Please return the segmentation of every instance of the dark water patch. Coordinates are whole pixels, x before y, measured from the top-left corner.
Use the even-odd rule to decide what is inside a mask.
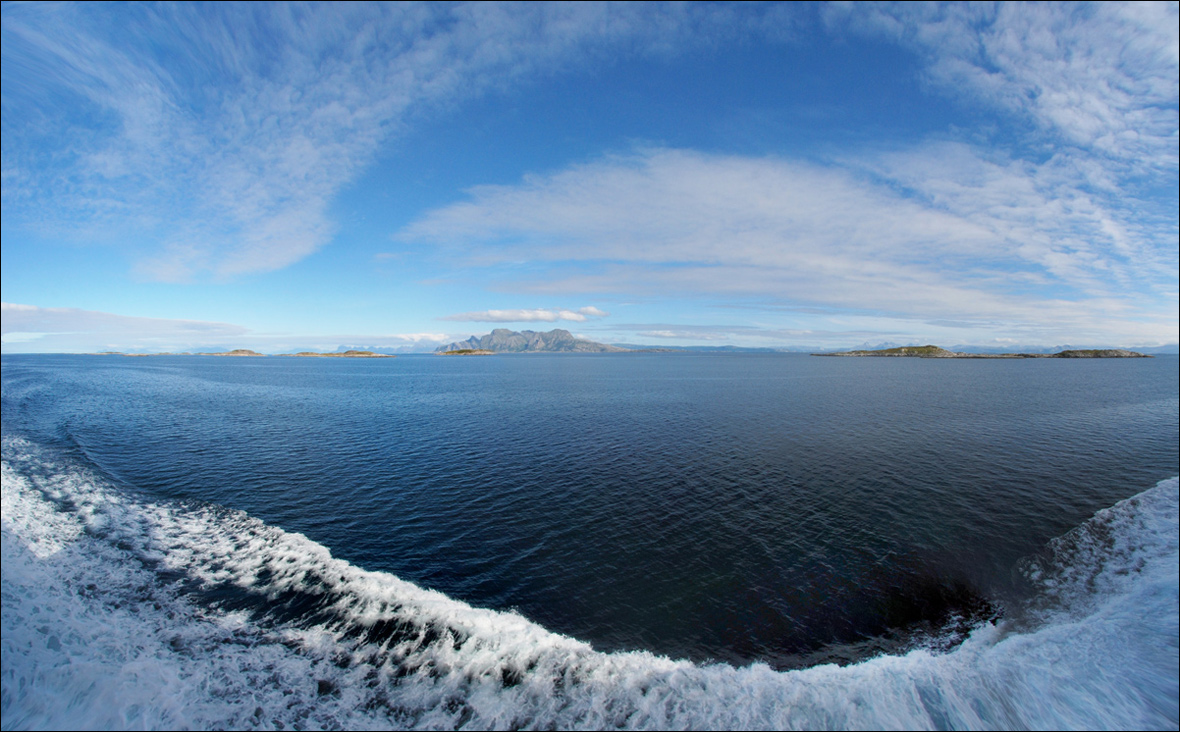
[[[4,673],[21,691],[5,698],[5,721],[10,725],[73,728],[83,720],[175,727],[317,727],[642,728],[931,727],[958,728],[1175,728],[1176,479],[1113,506],[1050,544],[1039,578],[1030,577],[1059,599],[1023,632],[983,622],[960,646],[923,645],[923,652],[776,673],[765,666],[696,665],[645,654],[601,654],[513,615],[480,610],[333,558],[320,545],[233,511],[190,504],[142,502],[68,464],[43,479],[22,474],[5,438],[5,554]],[[884,595],[861,589],[866,602],[886,601],[880,615],[915,624],[955,614],[974,603],[973,591],[933,562],[882,557],[872,578]],[[851,660],[889,650],[888,638],[871,638],[842,647],[828,646],[826,661]],[[38,494],[53,490],[71,495],[75,512],[65,514]],[[63,692],[73,700],[68,707],[43,705]],[[225,601],[247,610],[224,613]],[[217,598],[225,587],[244,592]],[[65,654],[82,662],[58,664]]]
[[[1029,591],[1012,570],[1014,563],[1106,506],[1179,471],[1176,359],[1097,362],[947,362],[815,359],[785,355],[668,356],[497,359],[495,364],[422,357],[367,363],[270,361],[250,365],[196,358],[127,359],[4,357],[4,426],[81,454],[98,473],[143,496],[223,505],[307,536],[358,567],[391,573],[479,606],[513,610],[603,650],[649,650],[680,658],[792,666],[839,655],[853,660],[939,635],[946,627],[985,620]],[[287,623],[304,614],[329,623],[332,578],[320,577],[306,588],[266,596],[260,589],[204,588],[208,603]]]

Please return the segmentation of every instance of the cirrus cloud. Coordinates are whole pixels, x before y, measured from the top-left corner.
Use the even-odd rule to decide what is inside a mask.
[[[184,281],[203,274],[223,278],[284,268],[325,246],[336,230],[328,209],[335,196],[371,163],[383,142],[407,126],[412,118],[615,49],[638,54],[661,53],[732,22],[732,10],[712,7],[581,3],[520,5],[479,2],[464,4],[325,4],[5,5],[3,9],[3,195],[6,219],[78,240],[134,241],[136,269],[151,280]]]
[[[0,332],[5,345],[24,351],[59,352],[110,350],[131,348],[154,350],[186,350],[194,344],[203,344],[233,342],[250,333],[247,328],[234,324],[194,320],[180,320],[129,316],[72,308],[49,308],[17,303],[1,303],[0,308]]]
[[[576,310],[566,309],[495,309],[483,311],[462,313],[439,318],[439,320],[467,322],[492,322],[496,323],[519,322],[554,322],[561,321],[584,322],[589,320],[606,317],[609,313],[593,306],[588,306]]]
[[[429,243],[474,268],[523,261],[544,264],[544,273],[504,286],[550,294],[577,292],[761,298],[915,317],[1008,322],[1014,327],[1049,321],[1085,326],[1097,320],[1112,320],[1111,327],[1175,338],[1176,253],[1168,221],[1146,226],[1134,202],[1115,202],[1087,191],[1067,167],[1037,166],[958,143],[938,143],[895,154],[862,157],[827,166],[782,158],[711,155],[685,150],[652,149],[526,179],[516,186],[482,186],[471,190],[469,200],[432,211],[398,233],[401,239]]]
[[[890,38],[918,51],[927,60],[927,79],[932,85],[972,103],[982,103],[1021,115],[1061,141],[1098,156],[1103,162],[1095,172],[1098,179],[1112,172],[1174,170],[1177,165],[1177,99],[1180,94],[1180,10],[1175,2],[1138,2],[1134,3],[1009,3],[983,4],[947,3],[829,5],[824,8],[829,25]]]
[[[73,308],[56,308],[3,302],[0,306],[0,330],[4,352],[48,353],[118,351],[137,353],[219,351],[237,348],[249,348],[265,353],[286,353],[307,350],[331,352],[348,348],[378,349],[387,352],[430,352],[440,343],[455,339],[454,334],[421,332],[384,334],[328,333],[315,334],[263,333],[236,324],[205,321],[140,317]]]

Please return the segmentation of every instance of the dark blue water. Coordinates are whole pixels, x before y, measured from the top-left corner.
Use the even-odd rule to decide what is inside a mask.
[[[1180,472],[1177,359],[1038,360],[825,359],[783,354],[614,354],[402,358],[375,360],[180,357],[12,356],[3,357],[3,431],[62,451],[138,495],[215,503],[306,536],[357,566],[390,573],[482,608],[512,609],[552,630],[590,642],[599,650],[645,649],[674,657],[793,667],[905,648],[916,637],[1012,611],[1026,591],[1016,565],[1096,512]]]

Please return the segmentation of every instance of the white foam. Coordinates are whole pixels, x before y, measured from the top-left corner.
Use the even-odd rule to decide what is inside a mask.
[[[701,666],[642,653],[603,654],[513,614],[478,609],[382,573],[366,572],[331,556],[326,547],[223,508],[140,501],[21,440],[5,439],[3,473],[3,599],[2,708],[4,728],[343,728],[407,727],[714,728],[1177,728],[1178,481],[1174,478],[1104,511],[1059,541],[1029,570],[1044,589],[1028,623],[984,625],[949,653],[917,651],[845,667],[827,666],[778,673],[765,666]],[[314,622],[254,621],[247,613],[218,610],[184,596],[171,576],[268,596],[275,603],[298,597],[319,599]],[[400,624],[400,632],[377,633],[381,626]]]

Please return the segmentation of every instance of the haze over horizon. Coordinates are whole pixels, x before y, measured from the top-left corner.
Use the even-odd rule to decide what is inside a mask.
[[[941,5],[755,4],[113,5],[108,4],[7,4],[2,7],[2,352],[185,351],[243,347],[271,353],[355,345],[427,351],[492,329],[566,330],[596,342],[683,346],[847,348],[867,344],[1156,347],[1180,341],[1180,132],[1180,12],[1177,3]]]

